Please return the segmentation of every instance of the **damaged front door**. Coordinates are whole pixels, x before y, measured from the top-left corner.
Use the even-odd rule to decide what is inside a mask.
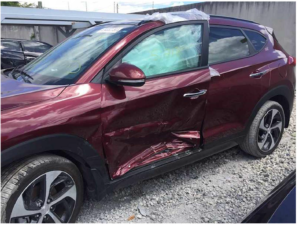
[[[201,138],[200,133],[205,107],[207,93],[210,81],[210,74],[207,65],[207,21],[184,22],[166,25],[150,32],[141,37],[124,51],[123,57],[119,57],[116,64],[123,63],[129,63],[141,69],[146,77],[146,82],[142,87],[117,86],[107,83],[103,83],[103,93],[102,104],[104,121],[102,126],[103,130],[104,149],[111,177],[116,178],[123,175],[132,169],[154,162],[184,151],[199,148]]]

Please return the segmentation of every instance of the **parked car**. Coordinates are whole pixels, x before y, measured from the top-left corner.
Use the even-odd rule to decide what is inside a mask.
[[[260,205],[247,216],[241,223],[296,223],[296,171],[294,171],[287,177],[273,190],[271,192]]]
[[[247,153],[259,158],[267,156],[275,150],[281,139],[284,128],[288,127],[293,105],[295,85],[295,60],[279,44],[272,29],[250,21],[214,16],[208,20],[191,20],[166,24],[160,21],[123,21],[94,26],[75,35],[22,68],[17,68],[2,78],[2,116],[1,120],[2,168],[1,222],[75,222],[85,195],[99,199],[114,190],[197,161],[237,145]]]
[[[18,39],[10,39],[2,38],[1,41],[1,69],[13,68],[15,67],[24,65],[31,61],[45,52],[52,47],[51,45],[43,42],[37,41],[33,41]]]

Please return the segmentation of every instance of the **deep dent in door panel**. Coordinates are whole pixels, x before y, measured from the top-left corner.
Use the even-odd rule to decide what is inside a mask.
[[[172,133],[176,138],[175,138],[169,142],[163,142],[152,146],[146,149],[126,163],[120,166],[113,176],[120,176],[124,174],[130,170],[134,168],[148,164],[168,157],[176,154],[197,147],[197,140],[200,140],[200,131],[188,131],[186,132],[182,132]]]
[[[132,169],[170,156],[187,150],[199,147],[200,139],[200,131],[191,131],[171,132],[174,127],[178,127],[178,121],[174,120],[161,122],[157,121],[136,125],[120,129],[110,132],[104,134],[104,144],[106,148],[110,150],[110,152],[115,152],[116,149],[110,148],[113,143],[122,149],[120,153],[115,159],[118,168],[112,175],[113,178],[118,177],[123,175]],[[128,161],[124,160],[128,151],[138,153]],[[141,144],[148,143],[149,147],[141,151],[134,150]],[[157,143],[156,140],[156,135],[160,135],[164,141]],[[202,103],[199,107],[203,107]],[[125,157],[122,153],[125,152]],[[119,164],[119,162],[126,162]],[[197,111],[198,107],[194,110]],[[192,111],[191,114],[195,114]]]
[[[194,99],[183,97],[185,93],[196,92],[203,89],[208,90],[210,76],[208,68],[203,70],[195,71],[177,75],[158,78],[146,81],[145,85],[141,87],[115,86],[108,84],[103,85],[102,113],[103,123],[103,143],[111,177],[115,178],[120,176],[132,169],[186,150],[199,147],[200,143],[200,133],[206,99],[207,94]]]

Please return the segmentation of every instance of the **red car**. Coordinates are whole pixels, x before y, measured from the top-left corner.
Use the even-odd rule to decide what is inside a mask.
[[[293,104],[295,84],[295,59],[287,54],[277,41],[272,29],[250,21],[213,16],[208,20],[192,20],[166,24],[160,21],[123,21],[94,26],[73,36],[23,67],[4,72],[1,80],[2,114],[1,122],[2,166],[1,216],[3,222],[75,222],[85,195],[99,199],[116,188],[123,187],[194,162],[237,145],[246,152],[256,157],[263,157],[272,153],[280,142],[284,128],[288,127]]]

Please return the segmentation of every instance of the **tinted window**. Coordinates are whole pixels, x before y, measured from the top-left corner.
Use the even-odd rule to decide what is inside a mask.
[[[135,65],[141,69],[148,78],[155,75],[184,70],[194,68],[199,66],[201,57],[201,40],[202,25],[183,25],[176,27],[163,30],[153,34],[145,39],[134,47],[121,61],[124,62]]]
[[[255,50],[260,51],[264,46],[266,42],[266,38],[256,32],[253,32],[248,30],[244,30],[244,31],[250,40],[253,45],[255,49]]]
[[[210,28],[209,43],[209,64],[222,62],[229,61],[242,58],[250,55],[247,39],[240,30],[227,28],[212,27]]]
[[[8,41],[1,41],[1,50],[14,51],[22,51],[20,44],[18,42]]]
[[[24,49],[24,51],[31,52],[39,53],[43,53],[49,49],[51,48],[51,46],[43,43],[38,42],[34,42],[26,41],[27,42],[22,42]]]
[[[85,70],[91,66],[105,50],[136,28],[132,25],[113,25],[107,24],[105,25],[101,25],[89,28],[71,37],[65,41],[49,50],[41,56],[24,66],[24,71],[33,78],[32,83],[54,85],[73,84]]]

